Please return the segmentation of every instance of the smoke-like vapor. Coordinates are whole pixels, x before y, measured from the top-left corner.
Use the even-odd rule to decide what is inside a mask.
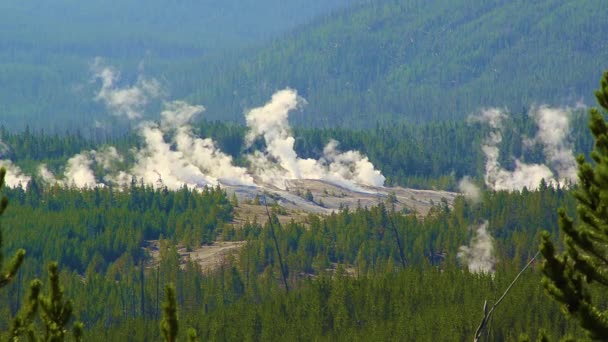
[[[479,203],[481,196],[481,192],[478,186],[474,183],[470,177],[466,176],[460,180],[459,185],[459,191],[468,199],[474,203]]]
[[[95,98],[96,100],[101,101],[111,110],[114,115],[121,116],[125,116],[131,120],[141,118],[143,109],[148,103],[150,98],[158,97],[161,93],[160,83],[153,79],[149,80],[140,76],[135,85],[125,88],[121,88],[117,87],[116,83],[119,79],[119,73],[111,67],[105,66],[100,58],[96,58],[92,66],[94,73],[94,80],[101,80],[101,88]]]
[[[483,110],[475,115],[468,116],[469,123],[483,123],[488,125],[494,130],[498,130],[502,129],[503,125],[503,121],[508,117],[503,110],[496,108],[489,108]]]
[[[484,180],[487,186],[495,190],[505,190],[509,191],[522,189],[524,187],[535,190],[543,179],[548,183],[554,183],[563,182],[566,178],[576,180],[571,176],[577,172],[572,151],[565,141],[568,133],[568,119],[564,111],[551,109],[547,107],[541,107],[537,110],[532,111],[530,115],[536,119],[539,129],[537,136],[531,142],[538,142],[544,145],[544,151],[550,166],[556,170],[559,177],[555,177],[553,170],[548,166],[543,164],[527,164],[518,159],[514,160],[516,167],[512,170],[506,170],[499,164],[499,145],[502,139],[503,120],[508,116],[498,109],[487,109],[476,115],[469,117],[469,122],[479,122],[488,124],[493,130],[485,140],[482,149],[486,159]]]
[[[84,188],[92,188],[99,185],[96,180],[93,171],[90,169],[93,162],[87,153],[82,153],[74,156],[68,160],[64,175],[65,177],[63,184],[71,187]]]
[[[182,152],[173,150],[170,145],[164,139],[163,132],[160,126],[152,123],[145,123],[141,125],[140,134],[144,140],[144,146],[141,150],[135,151],[136,165],[131,169],[130,174],[123,173],[120,178],[124,186],[126,181],[130,182],[131,178],[143,181],[144,184],[148,184],[156,186],[165,186],[170,189],[178,189],[184,186],[193,187],[203,187],[214,183],[214,181],[202,173],[201,170],[188,161]]]
[[[266,143],[266,151],[253,151],[248,157],[253,172],[233,164],[232,157],[223,153],[212,139],[196,137],[190,122],[203,111],[205,107],[178,101],[164,103],[164,109],[160,114],[160,123],[148,121],[138,122],[138,131],[143,140],[142,147],[130,149],[135,163],[129,169],[125,168],[124,159],[114,147],[80,153],[69,159],[61,176],[56,176],[44,164],[37,169],[40,177],[45,183],[82,188],[88,188],[112,184],[127,187],[134,181],[153,186],[177,189],[186,186],[194,188],[220,184],[253,186],[258,181],[285,189],[287,179],[317,179],[329,181],[359,191],[366,191],[361,185],[382,186],[385,179],[367,158],[357,151],[339,152],[337,141],[330,141],[324,149],[324,154],[320,160],[299,158],[294,149],[294,141],[288,121],[288,113],[306,102],[293,90],[285,89],[274,94],[268,103],[247,113],[246,119],[249,130],[245,141],[249,149],[257,137],[263,137]],[[140,78],[134,86],[123,88],[117,88],[118,73],[112,68],[104,65],[99,58],[94,63],[95,78],[101,80],[101,88],[96,99],[102,101],[115,115],[122,115],[134,120],[142,117],[144,107],[150,99],[159,95],[160,89],[158,82]],[[96,175],[94,171],[103,171],[103,176]]]
[[[253,109],[246,114],[246,121],[249,131],[246,136],[246,144],[249,148],[256,137],[262,136],[266,143],[267,155],[258,152],[249,158],[256,167],[264,167],[258,175],[266,182],[282,187],[285,179],[302,179],[302,166],[309,171],[315,170],[314,161],[300,162],[294,149],[295,138],[291,135],[288,119],[289,112],[295,109],[302,103],[295,90],[286,89],[273,94],[271,101],[261,107]],[[269,167],[275,170],[270,170],[273,177],[281,174],[280,179],[269,178],[265,172]],[[269,158],[273,158],[278,165],[273,165]]]
[[[536,121],[538,128],[537,136],[531,141],[542,144],[544,153],[550,165],[556,172],[560,182],[568,181],[577,182],[577,165],[571,144],[567,141],[570,133],[569,116],[572,109],[564,108],[551,108],[547,106],[542,106],[532,109],[529,114]]]
[[[62,184],[55,176],[54,173],[49,170],[46,164],[41,164],[38,168],[38,174],[41,180],[45,183],[49,185]]]
[[[253,178],[248,174],[245,168],[233,166],[232,157],[225,154],[217,147],[214,141],[208,138],[204,139],[195,137],[189,124],[193,117],[205,110],[202,106],[193,106],[181,101],[176,101],[166,105],[165,109],[161,114],[163,127],[167,130],[175,128],[174,139],[176,145],[176,149],[181,152],[188,161],[197,167],[205,174],[210,177],[223,183],[245,185],[254,185]]]
[[[111,183],[118,183],[115,181],[117,174],[118,164],[123,162],[123,158],[114,147],[107,147],[99,151],[94,150],[80,153],[68,159],[62,178],[57,178],[53,172],[49,170],[46,164],[41,164],[38,168],[38,175],[43,182],[50,185],[58,184],[62,186],[80,188],[88,188],[101,187]],[[101,168],[104,172],[104,177],[96,177],[92,167]]]
[[[20,187],[26,188],[28,183],[31,179],[31,177],[24,174],[20,168],[9,160],[0,160],[0,168],[6,168],[5,183],[6,187],[15,188]]]
[[[10,147],[0,140],[0,158],[5,158],[10,152]]]
[[[493,240],[488,231],[487,230],[488,222],[486,221],[476,229],[475,234],[471,241],[469,246],[461,246],[457,255],[461,262],[467,264],[470,272],[475,273],[494,273],[494,268],[496,260],[493,254]]]
[[[330,181],[355,190],[363,190],[355,184],[378,186],[383,186],[385,178],[374,167],[366,157],[355,151],[349,151],[344,153],[337,151],[337,141],[330,141],[324,149],[324,156],[319,160],[299,158],[294,149],[295,139],[292,135],[288,120],[288,113],[298,107],[305,102],[297,96],[297,92],[291,89],[287,89],[276,92],[270,101],[263,106],[249,111],[246,115],[246,120],[249,131],[246,137],[247,146],[250,147],[255,139],[260,136],[264,139],[266,146],[265,154],[257,150],[248,157],[256,177],[265,183],[272,184],[280,188],[284,188],[286,179],[318,179]]]
[[[190,105],[182,101],[167,102],[161,114],[161,125],[146,121],[140,125],[139,133],[144,140],[144,148],[135,151],[136,165],[128,172],[123,172],[114,178],[115,182],[124,185],[130,183],[133,178],[155,186],[165,186],[170,189],[177,189],[184,186],[193,187],[203,187],[209,185],[217,185],[220,181],[226,184],[253,185],[253,179],[244,168],[234,166],[232,158],[219,150],[212,139],[202,139],[195,136],[190,125],[190,121],[205,109],[201,106]],[[172,141],[165,141],[165,135],[172,136]]]
[[[385,178],[374,166],[367,157],[362,155],[359,151],[354,151],[340,152],[338,149],[338,142],[334,140],[330,140],[330,142],[325,146],[323,159],[327,161],[329,172],[325,179],[339,182],[343,179],[354,183],[379,187],[384,185]]]

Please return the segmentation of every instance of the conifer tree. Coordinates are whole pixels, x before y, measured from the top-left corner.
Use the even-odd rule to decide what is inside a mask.
[[[53,262],[48,266],[49,276],[49,286],[50,292],[47,296],[43,295],[39,297],[42,321],[45,329],[45,341],[63,341],[67,333],[67,327],[72,315],[73,309],[71,300],[64,299],[63,294],[63,290],[59,283],[59,272],[57,263]],[[83,335],[81,333],[82,324],[75,324],[75,336]]]
[[[178,331],[177,308],[175,290],[172,284],[165,287],[165,292],[166,298],[163,304],[163,317],[161,323],[161,330],[166,342],[175,342],[177,335]]]
[[[38,308],[40,291],[43,284],[37,279],[32,281],[26,301],[25,305],[19,313],[12,323],[10,334],[10,340],[17,340],[19,336],[27,336],[28,340],[32,341],[36,340],[36,335],[32,324],[34,321]]]
[[[599,109],[590,109],[590,128],[595,140],[594,148],[591,154],[594,164],[588,163],[582,155],[577,160],[579,169],[578,173],[579,183],[574,195],[578,202],[577,213],[580,222],[575,226],[573,221],[562,208],[559,212],[559,225],[564,237],[565,251],[560,255],[556,255],[554,246],[549,239],[549,234],[545,232],[542,239],[541,252],[545,259],[543,266],[543,284],[549,295],[561,304],[566,314],[577,320],[593,339],[608,340],[608,311],[598,305],[606,301],[597,296],[597,292],[604,294],[608,287],[608,125]],[[601,81],[601,87],[595,94],[598,102],[604,110],[608,110],[608,72],[605,72]],[[600,287],[602,291],[595,292],[591,290],[595,287]]]
[[[51,263],[48,268],[49,272],[49,287],[50,291],[48,295],[41,295],[42,282],[36,279],[31,283],[26,303],[12,323],[10,331],[10,340],[19,340],[20,335],[26,337],[28,341],[65,341],[68,331],[68,326],[71,319],[73,309],[71,300],[64,300],[63,291],[59,283],[59,272],[57,263]],[[83,341],[84,324],[80,322],[76,322],[71,330],[75,341]],[[42,333],[37,328],[35,322],[38,312],[44,329]]]
[[[6,271],[3,267],[3,255],[1,250],[2,246],[2,232],[0,226],[0,288],[5,286],[13,279],[22,263],[25,257],[25,252],[23,249],[19,249],[13,257],[7,266]],[[8,200],[4,195],[0,199],[0,217],[8,206]],[[0,168],[0,191],[4,186],[4,179],[6,174],[6,170],[4,168]]]

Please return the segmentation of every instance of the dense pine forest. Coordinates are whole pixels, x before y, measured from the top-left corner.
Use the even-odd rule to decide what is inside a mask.
[[[293,135],[297,137],[294,147],[297,154],[303,157],[317,158],[322,154],[324,146],[332,139],[339,141],[342,150],[357,150],[368,156],[373,164],[377,166],[387,178],[386,184],[420,188],[435,188],[456,191],[458,182],[464,176],[483,177],[485,156],[480,148],[489,131],[486,125],[460,121],[449,121],[424,124],[405,124],[389,126],[377,125],[374,129],[364,130],[295,128]],[[35,173],[38,163],[45,163],[55,171],[61,171],[67,159],[82,151],[106,145],[115,147],[122,152],[126,152],[132,147],[141,145],[141,138],[129,131],[111,134],[96,130],[62,133],[46,133],[42,130],[27,129],[21,132],[14,132],[0,126],[0,140],[10,147],[0,157],[10,159],[30,173]],[[538,129],[533,119],[524,112],[511,114],[506,126],[503,140],[500,144],[500,161],[509,166],[513,166],[513,157],[535,163],[544,161],[540,148],[525,149],[525,137],[533,137]],[[194,128],[199,136],[211,138],[216,142],[220,150],[233,157],[237,165],[245,165],[247,150],[244,143],[247,129],[241,125],[219,122],[202,121]],[[575,154],[588,153],[593,145],[588,129],[588,119],[584,110],[576,110],[571,114],[569,139]]]
[[[5,190],[11,204],[3,218],[4,252],[10,255],[19,247],[27,247],[27,257],[16,281],[2,291],[2,330],[6,331],[10,321],[25,296],[25,285],[34,277],[43,277],[47,262],[56,259],[61,267],[61,278],[67,294],[74,302],[74,316],[85,324],[87,340],[157,339],[163,286],[169,283],[176,284],[180,322],[195,329],[202,339],[258,340],[279,339],[334,339],[371,338],[428,339],[439,336],[443,339],[461,340],[471,336],[478,321],[483,301],[496,299],[537,248],[541,229],[549,229],[557,237],[557,207],[564,207],[573,212],[574,200],[568,191],[550,187],[531,192],[486,192],[481,204],[472,204],[460,197],[451,208],[441,204],[425,218],[391,211],[390,203],[371,208],[348,208],[327,217],[309,216],[305,222],[281,226],[275,220],[274,229],[287,276],[288,292],[280,279],[281,272],[269,224],[247,223],[241,228],[230,224],[235,206],[221,190],[168,192],[134,185],[129,190],[97,189],[84,191],[56,188],[40,189],[33,183],[26,189]],[[550,305],[543,293],[539,275],[534,271],[528,274],[493,319],[492,333],[495,338],[511,340],[526,332],[535,333],[542,327],[556,336],[561,332],[577,333],[576,329],[562,318],[556,305]],[[489,231],[496,240],[496,269],[494,274],[472,274],[457,256],[459,247],[467,244],[473,234],[472,227],[482,220],[491,221]],[[196,263],[181,261],[176,246],[197,246],[215,241],[247,241],[242,250],[226,258],[217,269],[202,271]],[[159,263],[153,264],[145,247],[153,240],[160,240]],[[391,228],[393,224],[402,239],[405,269]]]
[[[80,189],[48,184],[34,176],[27,185],[3,190],[10,204],[2,218],[3,252],[12,256],[18,248],[26,248],[27,257],[17,276],[0,294],[3,305],[1,331],[7,331],[25,301],[27,285],[35,278],[45,279],[47,263],[59,262],[61,283],[74,306],[73,319],[83,323],[85,340],[156,340],[161,336],[158,328],[167,284],[175,284],[181,340],[194,330],[201,340],[285,340],[419,339],[466,340],[475,333],[485,300],[495,301],[538,249],[541,231],[548,230],[558,242],[557,208],[564,208],[572,215],[577,204],[571,189],[544,183],[537,188],[514,191],[483,190],[481,199],[474,201],[461,196],[453,203],[441,202],[425,216],[395,210],[390,200],[377,206],[345,208],[328,216],[308,215],[305,219],[281,225],[277,217],[284,214],[279,207],[271,206],[271,223],[247,220],[241,225],[234,220],[241,203],[218,187],[195,190],[184,187],[175,191],[143,184],[134,179],[128,188],[101,187]],[[463,174],[482,179],[484,156],[477,148],[469,154],[471,137],[481,142],[488,130],[481,124],[444,122],[420,126],[406,125],[359,131],[332,129],[296,129],[298,154],[315,156],[330,137],[340,139],[345,146],[365,151],[395,185],[457,189],[457,181]],[[493,317],[488,335],[497,340],[516,340],[522,335],[536,336],[540,330],[555,338],[567,335],[584,337],[582,330],[562,316],[558,305],[548,301],[541,284],[540,265],[536,260]],[[84,137],[78,133],[52,135],[30,130],[18,133],[2,130],[5,156],[28,172],[41,162],[60,169],[73,154],[109,143],[121,151],[142,143],[137,135]],[[221,149],[235,158],[235,163],[248,163],[242,154],[246,128],[217,122],[203,122],[196,126],[197,135],[214,137]],[[484,221],[493,240],[491,269],[480,274],[459,254],[475,237]],[[509,151],[503,156],[507,164],[514,151],[523,150],[521,135],[533,136],[536,128],[528,115],[512,115],[501,150]],[[190,251],[219,242],[243,244],[234,253],[224,254],[216,267],[206,268],[185,256]],[[589,117],[580,110],[572,122],[572,131],[579,132],[572,144],[578,151],[588,151],[592,142],[586,123]],[[532,150],[517,156],[531,162],[543,159]]]
[[[96,120],[106,122],[105,111],[94,99],[96,88],[91,67],[98,56],[123,70],[123,79],[131,81],[144,77],[159,79],[168,86],[163,90],[172,98],[184,98],[207,107],[207,117],[212,120],[242,121],[242,112],[262,102],[277,90],[290,87],[298,90],[309,103],[304,112],[293,115],[294,124],[309,126],[364,128],[380,123],[385,126],[397,122],[426,122],[438,119],[460,120],[479,108],[491,106],[507,107],[514,112],[543,102],[555,106],[593,103],[592,93],[597,71],[606,69],[606,9],[599,0],[572,3],[564,0],[524,1],[425,1],[403,0],[362,1],[225,1],[221,3],[181,1],[169,6],[161,1],[150,1],[140,12],[136,0],[125,1],[111,8],[96,0],[76,7],[71,1],[60,1],[48,6],[40,2],[25,4],[11,0],[0,5],[0,15],[7,29],[1,31],[0,85],[5,89],[0,95],[0,107],[6,125],[21,130],[27,125],[50,128],[61,133],[67,128],[94,128]],[[63,21],[63,12],[73,12],[74,21]],[[109,121],[114,127],[121,122]]]

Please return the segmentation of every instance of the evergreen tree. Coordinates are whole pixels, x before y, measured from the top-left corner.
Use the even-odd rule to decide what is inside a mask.
[[[63,294],[63,290],[59,283],[59,272],[57,263],[54,262],[49,265],[49,285],[50,293],[46,296],[40,296],[39,299],[40,304],[42,321],[45,328],[45,341],[63,341],[67,333],[67,327],[72,316],[73,308],[71,300],[64,299]],[[77,338],[82,335],[82,330],[83,326],[78,322],[74,328],[74,334]]]
[[[175,342],[177,335],[178,331],[177,308],[175,290],[172,284],[165,287],[165,292],[166,298],[163,304],[163,317],[161,323],[161,330],[166,342]]]
[[[608,340],[608,312],[600,307],[600,302],[606,303],[597,294],[603,295],[608,287],[608,126],[600,110],[595,108],[590,110],[590,128],[596,143],[591,155],[595,165],[588,162],[580,155],[578,159],[579,171],[579,185],[574,194],[578,202],[577,213],[580,222],[575,226],[573,221],[562,208],[559,212],[559,226],[564,235],[565,251],[560,255],[556,255],[554,245],[550,242],[548,233],[544,233],[540,249],[545,259],[543,266],[543,283],[550,296],[560,303],[567,314],[577,320],[593,339]],[[595,94],[599,104],[608,111],[608,72],[605,72],[601,81],[601,87]],[[595,287],[603,287],[603,291],[593,292]]]
[[[23,249],[19,249],[10,261],[6,270],[3,269],[3,255],[1,251],[2,245],[2,232],[0,228],[0,288],[6,286],[13,278],[15,276],[25,257],[25,252]],[[8,206],[8,200],[4,195],[0,199],[0,217]],[[4,186],[4,179],[6,174],[6,170],[4,168],[0,168],[0,191]]]

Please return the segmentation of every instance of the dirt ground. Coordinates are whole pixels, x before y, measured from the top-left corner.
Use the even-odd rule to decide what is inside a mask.
[[[397,187],[393,188],[360,186],[348,188],[340,185],[319,180],[291,180],[286,183],[286,189],[279,189],[275,187],[234,186],[229,185],[223,186],[230,197],[235,193],[239,204],[235,208],[235,217],[233,223],[237,228],[249,221],[264,224],[268,221],[265,202],[271,212],[276,213],[281,224],[287,224],[293,220],[297,222],[305,222],[309,214],[325,215],[338,211],[344,207],[354,208],[361,207],[369,207],[384,203],[398,211],[413,213],[425,216],[432,207],[444,201],[450,206],[458,194],[446,191],[424,190],[417,190]],[[181,262],[181,268],[185,267],[187,261],[192,260],[197,262],[205,273],[216,268],[226,257],[236,252],[245,245],[245,241],[235,242],[216,241],[212,246],[201,246],[192,251],[188,251],[184,246],[178,246]],[[159,263],[159,242],[155,240],[146,242],[146,249],[152,257],[147,267],[154,267]]]
[[[218,267],[224,260],[228,256],[237,252],[240,248],[244,246],[246,242],[242,241],[231,242],[225,241],[216,241],[213,245],[207,246],[201,246],[189,252],[184,246],[178,245],[178,252],[180,256],[180,267],[184,269],[188,260],[194,261],[198,263],[203,271],[204,272],[210,271]],[[150,268],[154,268],[158,265],[160,253],[158,240],[148,240],[145,249],[149,252],[151,259],[147,266]]]

